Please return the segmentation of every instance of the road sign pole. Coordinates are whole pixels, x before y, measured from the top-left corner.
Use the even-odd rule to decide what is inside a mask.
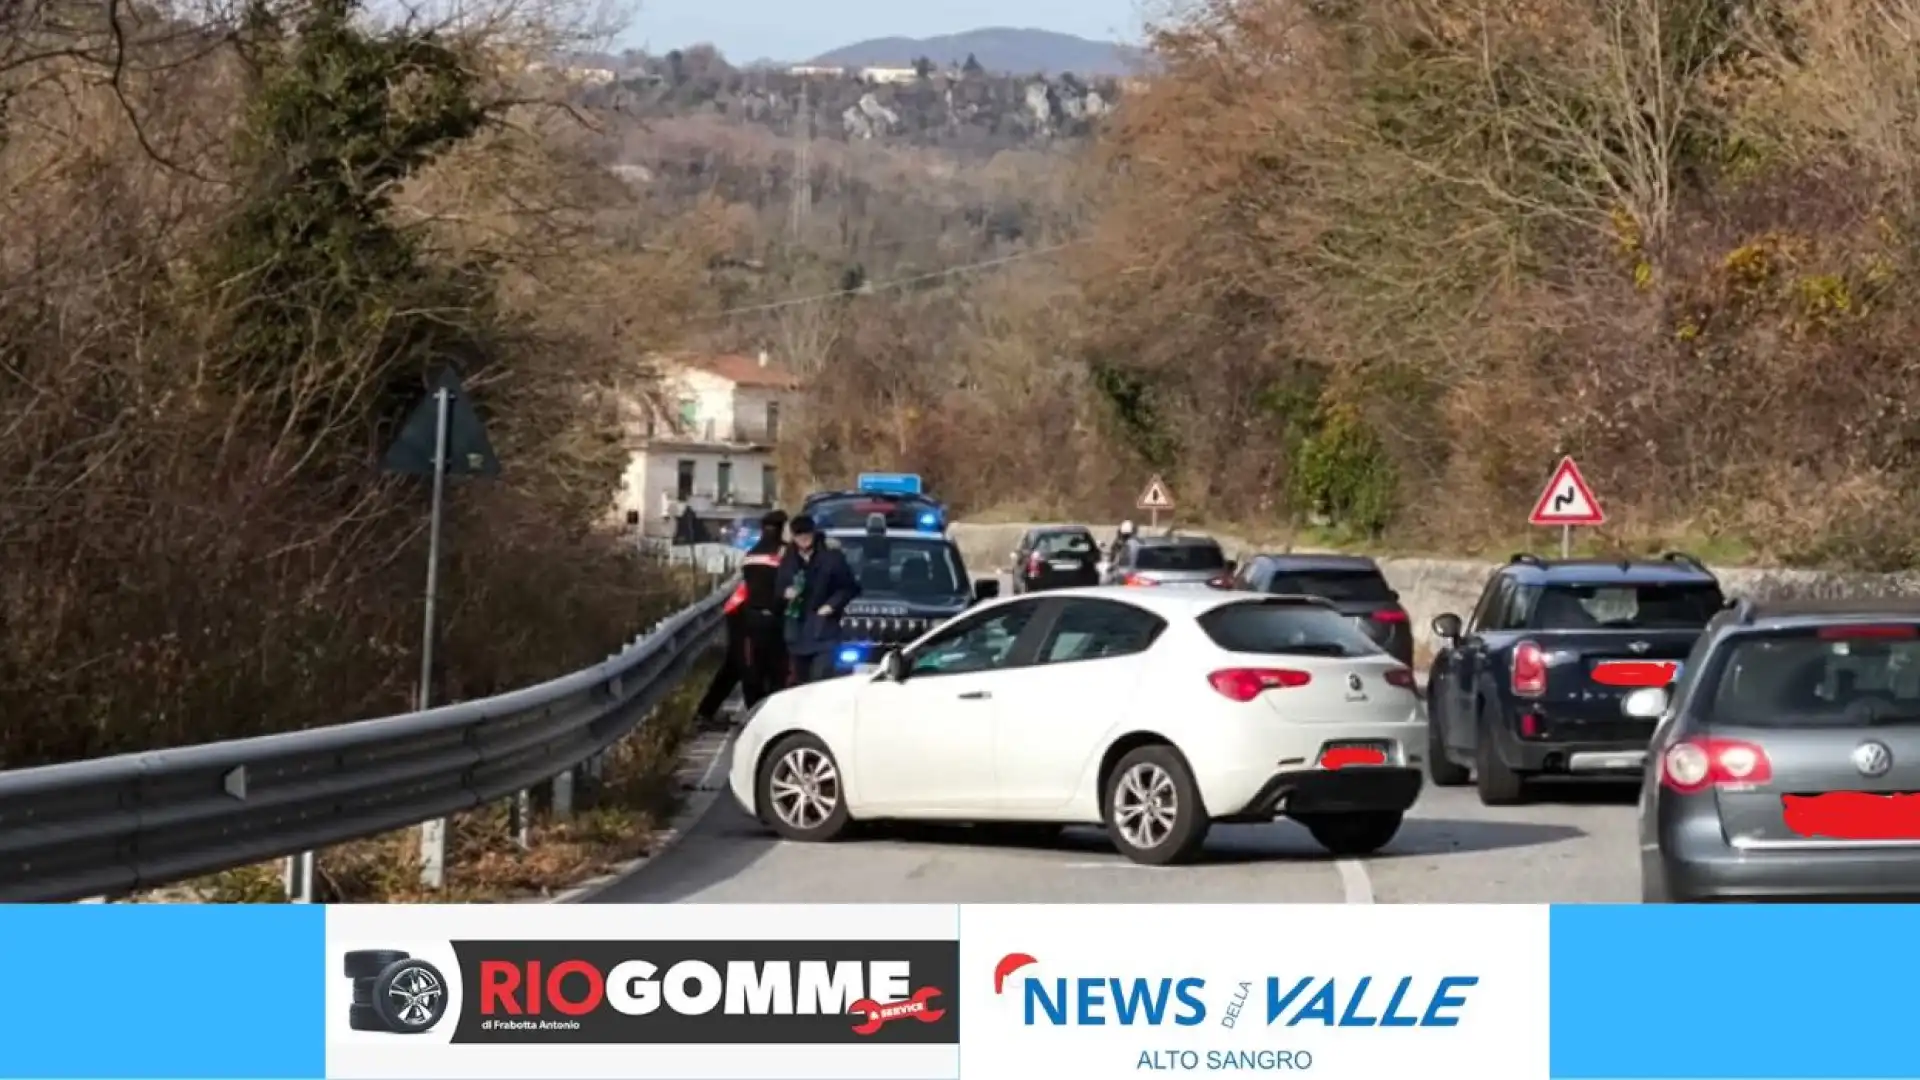
[[[1571,558],[1571,525],[1562,525],[1561,530],[1561,557],[1563,560]]]
[[[429,544],[423,626],[422,662],[417,707],[423,712],[431,706],[434,663],[437,586],[445,487],[451,390],[442,385],[435,392],[436,418],[429,531]],[[421,837],[421,883],[425,888],[440,889],[444,883],[447,820],[443,818],[423,823]]]

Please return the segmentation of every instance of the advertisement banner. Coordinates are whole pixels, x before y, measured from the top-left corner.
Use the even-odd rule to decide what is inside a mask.
[[[1453,906],[1225,905],[969,906],[962,917],[966,1076],[1101,1079],[1155,1073],[1291,1073],[1340,1080],[1447,1073],[1484,1080],[1543,1080],[1548,1066],[1548,921],[1545,907]]]
[[[0,905],[0,1009],[9,1020],[0,1080],[828,1080],[1087,1080],[1153,1074],[1282,1074],[1335,1080],[1458,1074],[1484,1080],[1872,1080],[1920,1079],[1920,1059],[1903,1040],[1909,948],[1920,906],[1053,905],[223,906],[217,905]]]
[[[335,1080],[493,1080],[559,1076],[574,1080],[662,1078],[951,1080],[958,1076],[962,1014],[956,908],[949,906],[662,905],[645,907],[357,906],[330,909],[327,922],[326,1076]]]

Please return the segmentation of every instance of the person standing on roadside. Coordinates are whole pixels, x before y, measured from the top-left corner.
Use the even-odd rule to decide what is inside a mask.
[[[787,664],[782,628],[783,607],[777,583],[783,546],[784,512],[776,510],[763,517],[761,533],[752,548],[743,555],[740,572],[742,579],[724,604],[726,653],[696,710],[697,722],[705,730],[715,726],[719,712],[737,685],[742,691],[744,705],[748,710],[785,684]]]
[[[779,585],[780,569],[787,546],[785,532],[789,516],[777,508],[762,518],[760,535],[741,561],[744,592],[743,626],[746,648],[742,674],[744,702],[750,708],[787,685],[790,673],[784,633],[784,604]]]
[[[841,551],[822,542],[810,515],[800,514],[789,521],[791,545],[783,557],[779,574],[780,594],[786,605],[785,638],[792,661],[794,686],[831,678],[841,640],[841,617],[845,609],[860,593],[860,587]]]

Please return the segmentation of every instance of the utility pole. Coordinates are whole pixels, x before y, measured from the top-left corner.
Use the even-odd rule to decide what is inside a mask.
[[[800,140],[796,155],[791,197],[789,221],[790,242],[797,244],[802,238],[810,216],[812,204],[811,177],[811,146],[814,136],[814,120],[810,102],[810,85],[803,77],[799,108],[799,119],[804,128],[798,133]]]

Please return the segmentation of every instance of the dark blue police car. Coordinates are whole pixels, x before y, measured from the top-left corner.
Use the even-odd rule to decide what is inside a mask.
[[[842,620],[843,645],[837,658],[836,670],[843,673],[875,664],[887,650],[904,646],[978,602],[999,595],[998,579],[970,580],[957,545],[939,532],[889,528],[883,515],[876,513],[865,529],[827,529],[824,534],[842,553],[861,588],[860,596],[846,608]]]

